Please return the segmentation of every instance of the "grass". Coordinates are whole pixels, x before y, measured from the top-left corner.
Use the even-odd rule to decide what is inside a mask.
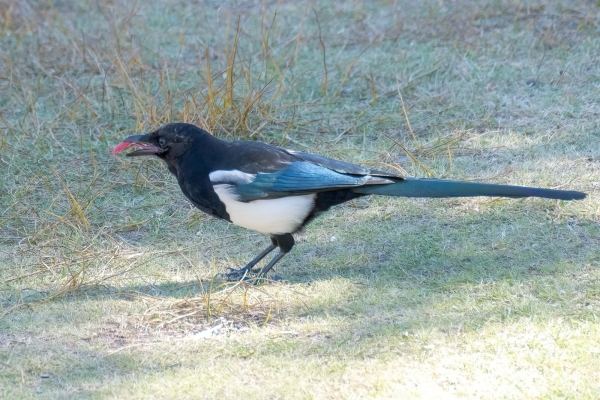
[[[0,398],[485,398],[597,398],[600,392],[600,272],[600,139],[598,91],[600,84],[599,6],[595,3],[566,1],[354,2],[183,2],[42,2],[9,0],[0,4],[0,321]],[[160,162],[112,157],[109,150],[127,134],[150,129],[168,121],[190,121],[223,138],[257,140],[414,175],[575,189],[590,194],[581,202],[490,199],[359,199],[320,218],[299,235],[295,249],[276,269],[284,281],[256,287],[219,281],[218,272],[245,264],[267,241],[263,236],[211,219],[191,207]]]

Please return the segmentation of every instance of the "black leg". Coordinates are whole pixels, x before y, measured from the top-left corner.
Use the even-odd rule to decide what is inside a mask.
[[[270,245],[244,267],[239,269],[233,269],[229,268],[226,272],[226,277],[232,277],[243,276],[245,272],[250,272],[251,269],[260,261],[267,255],[274,250],[277,246],[276,241],[272,240],[273,243]]]
[[[280,249],[280,252],[265,266],[260,270],[259,276],[265,276],[281,258],[287,254],[293,247],[295,243],[292,235],[288,233],[283,235],[277,235],[272,237],[272,241],[277,243]]]
[[[259,274],[260,277],[264,277],[273,266],[282,258],[288,253],[280,252],[267,264],[267,265],[262,268]]]
[[[265,276],[266,273],[271,270],[276,263],[292,249],[295,243],[292,235],[288,233],[289,234],[277,235],[271,236],[272,244],[257,256],[244,267],[239,269],[228,269],[226,273],[226,277],[235,279],[235,278],[243,276],[245,273],[250,272],[253,267],[267,255],[276,248],[279,247],[280,251],[268,264],[261,269],[259,276]]]

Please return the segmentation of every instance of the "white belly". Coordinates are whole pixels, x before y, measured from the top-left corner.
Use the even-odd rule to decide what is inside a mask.
[[[311,211],[314,204],[315,194],[311,194],[274,199],[256,200],[249,202],[242,202],[238,201],[238,197],[231,185],[215,185],[214,189],[220,199],[224,204],[232,222],[236,225],[266,234],[275,234],[292,233],[296,231]]]

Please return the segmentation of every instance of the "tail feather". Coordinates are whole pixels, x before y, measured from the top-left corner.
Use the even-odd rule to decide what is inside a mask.
[[[432,179],[405,178],[405,179],[392,184],[384,185],[372,185],[364,186],[353,189],[354,192],[358,193],[405,197],[425,197],[430,198],[483,196],[519,198],[530,197],[537,197],[566,200],[578,200],[586,198],[586,194],[581,192],[505,185]]]

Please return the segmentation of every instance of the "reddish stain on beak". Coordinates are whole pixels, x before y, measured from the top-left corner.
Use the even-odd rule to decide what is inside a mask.
[[[127,154],[129,156],[143,155],[156,154],[162,153],[163,149],[157,147],[151,144],[137,141],[131,141],[125,140],[116,146],[113,151],[113,154],[117,154],[133,146],[136,150]]]
[[[136,143],[132,142],[121,142],[116,146],[112,152],[112,154],[117,154],[122,151],[125,150],[130,147],[136,145]]]

